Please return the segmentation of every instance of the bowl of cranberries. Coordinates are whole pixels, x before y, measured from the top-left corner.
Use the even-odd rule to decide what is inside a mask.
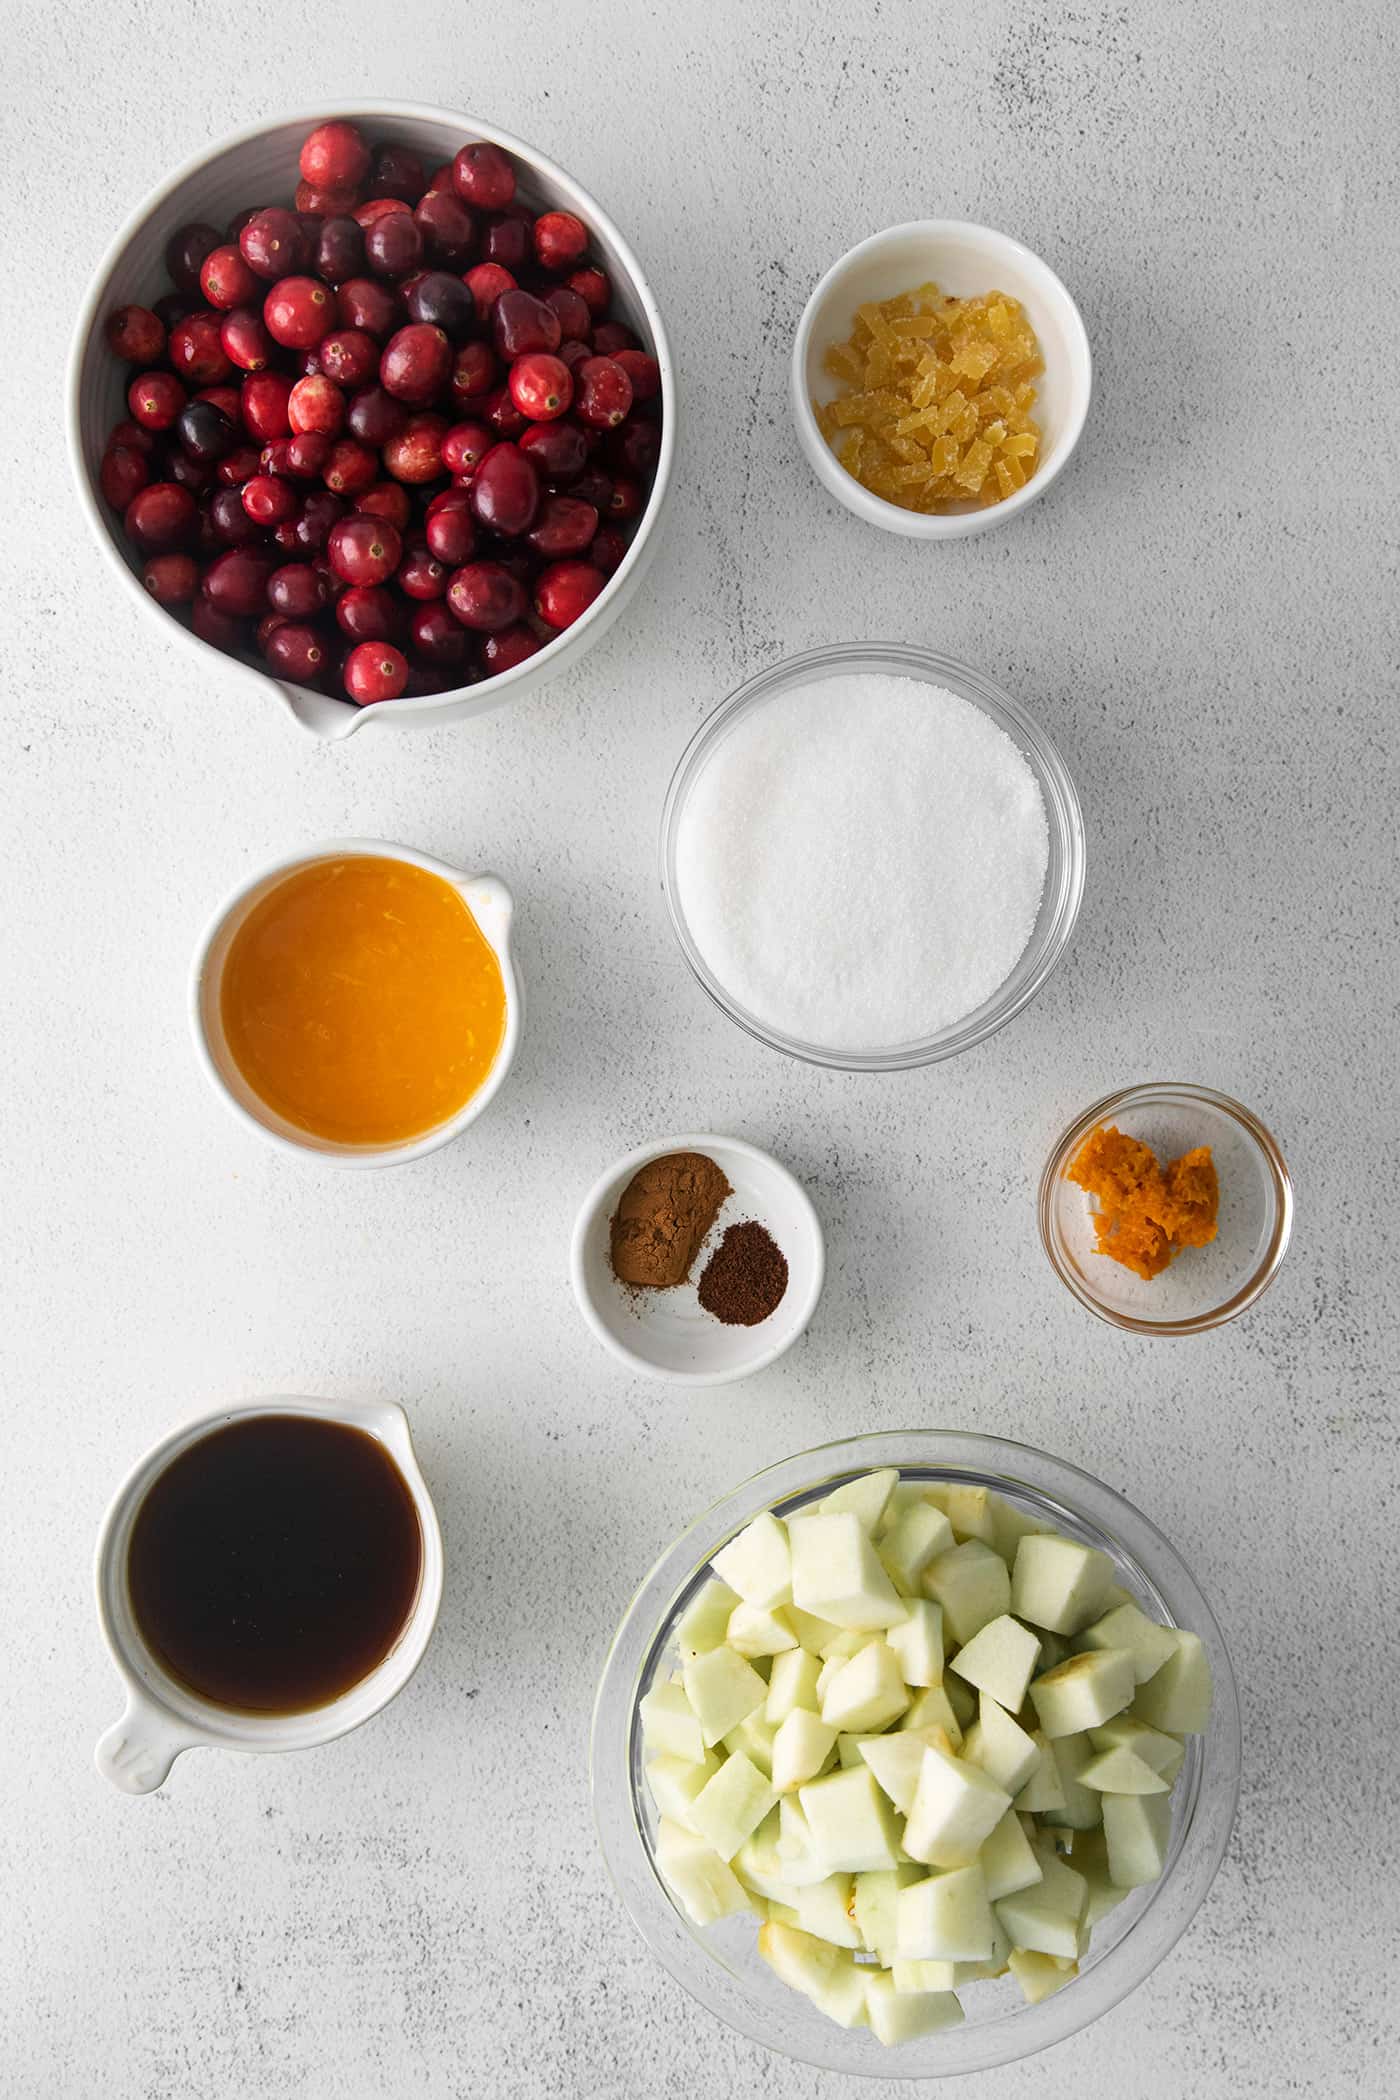
[[[416,105],[382,103],[249,130],[189,163],[136,211],[109,251],[80,316],[69,375],[70,438],[79,489],[99,540],[118,573],[155,613],[256,676],[316,735],[338,739],[372,720],[408,727],[476,713],[524,692],[573,662],[609,627],[642,578],[669,489],[674,447],[673,379],[663,323],[633,254],[604,212],[560,169],[518,140],[466,117]]]

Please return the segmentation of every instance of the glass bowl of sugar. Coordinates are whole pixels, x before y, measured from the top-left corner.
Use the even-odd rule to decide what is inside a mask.
[[[706,720],[685,751],[670,784],[662,819],[662,882],[676,937],[695,978],[720,1008],[751,1036],[792,1057],[839,1070],[896,1070],[936,1063],[985,1040],[1034,999],[1068,947],[1084,890],[1084,826],[1073,782],[1052,740],[1027,712],[982,674],[934,651],[874,643],[822,648],[791,657],[747,681]]]

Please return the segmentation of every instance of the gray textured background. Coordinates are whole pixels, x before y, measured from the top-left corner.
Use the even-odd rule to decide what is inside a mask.
[[[837,1433],[920,1420],[1043,1442],[1125,1490],[1174,1538],[1217,1603],[1242,1679],[1248,1762],[1236,1843],[1196,1928],[1132,2001],[1043,2060],[995,2076],[1010,2095],[1380,2095],[1397,2052],[1394,1059],[1396,25],[1386,0],[1347,6],[735,5],[434,6],[46,7],[7,10],[6,686],[3,736],[5,1487],[0,1556],[7,1680],[0,1824],[0,2090],[17,2095],[691,2100],[858,2092],[739,2043],[659,1973],[605,1884],[588,1819],[584,1741],[595,1672],[634,1581],[697,1508],[758,1465]],[[56,362],[85,280],[121,213],[198,144],[266,113],[362,93],[419,97],[491,116],[563,160],[633,236],[673,328],[686,416],[676,510],[644,599],[578,672],[508,713],[423,737],[315,748],[233,677],[201,672],[103,574],[67,486]],[[654,881],[654,828],[669,770],[694,725],[739,679],[784,650],[871,634],[940,645],[981,665],[1039,711],[1078,776],[1090,831],[1090,884],[1075,950],[1036,1007],[982,1051],[925,1074],[866,1080],[791,1067],[727,1026],[686,977]],[[159,1798],[132,1803],[99,1785],[89,1752],[119,1698],[89,1603],[90,1542],[116,1476],[174,1417],[219,1397],[293,1389],[405,1399],[448,1534],[451,1573],[439,1637],[409,1693],[370,1730],[297,1760],[187,1757]],[[499,870],[515,886],[532,1017],[511,1092],[470,1138],[411,1170],[361,1178],[289,1163],[238,1130],[203,1087],[184,1036],[186,963],[211,903],[261,859],[334,833],[379,833]],[[821,495],[796,453],[783,401],[787,348],[806,290],[839,249],[887,222],[936,213],[984,218],[1044,253],[1079,297],[1097,356],[1097,398],[1077,459],[1049,497],[1003,533],[930,551],[865,530]],[[1112,1083],[1169,1074],[1237,1091],[1279,1132],[1300,1190],[1295,1250],[1275,1291],[1239,1325],[1195,1344],[1126,1340],[1081,1312],[1040,1257],[1031,1196],[1045,1149],[1071,1114]],[[804,1346],[753,1384],[695,1399],[627,1379],[587,1336],[569,1299],[564,1254],[576,1200],[612,1154],[665,1129],[713,1125],[769,1144],[808,1180],[829,1232],[830,1286]]]

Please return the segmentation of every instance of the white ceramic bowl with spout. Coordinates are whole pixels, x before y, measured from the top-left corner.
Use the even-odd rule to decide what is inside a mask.
[[[314,1747],[348,1732],[381,1711],[409,1681],[426,1650],[439,1613],[444,1579],[443,1543],[434,1507],[415,1454],[405,1411],[395,1403],[279,1396],[206,1411],[163,1438],[132,1468],[107,1509],[95,1554],[96,1597],[100,1628],[126,1692],[124,1714],[99,1738],[94,1757],[100,1774],[128,1794],[147,1794],[164,1783],[177,1756],[197,1746],[266,1753]],[[217,1429],[262,1415],[308,1415],[367,1433],[384,1445],[410,1492],[420,1525],[422,1556],[417,1597],[396,1642],[381,1662],[355,1685],[325,1705],[297,1713],[266,1715],[225,1708],[203,1698],[169,1673],[144,1640],[132,1609],[126,1563],[135,1520],[147,1491],[177,1456]]]
[[[76,488],[99,545],[119,580],[162,625],[196,653],[205,675],[236,677],[278,702],[304,729],[325,740],[343,739],[374,724],[377,734],[476,715],[536,688],[573,663],[608,629],[633,595],[653,555],[658,526],[670,492],[676,439],[675,374],[661,314],[630,246],[599,204],[556,164],[519,139],[477,119],[428,105],[381,101],[330,106],[242,131],[190,159],[142,202],[121,227],[99,266],[77,320],[68,373],[68,434]],[[615,312],[655,356],[661,372],[661,451],[649,499],[624,560],[581,619],[519,666],[474,686],[364,707],[277,679],[253,658],[234,657],[202,641],[152,600],[141,584],[142,561],[99,491],[98,474],[109,431],[126,413],[125,390],[134,372],[107,347],[102,326],[109,311],[126,303],[149,304],[169,288],[163,265],[164,244],[179,225],[201,220],[221,226],[250,204],[290,201],[296,185],[298,150],[308,130],[328,118],[351,119],[373,145],[392,139],[420,153],[430,167],[450,159],[464,142],[481,139],[501,146],[517,163],[520,196],[531,208],[572,210],[589,228],[591,251],[612,280]]]

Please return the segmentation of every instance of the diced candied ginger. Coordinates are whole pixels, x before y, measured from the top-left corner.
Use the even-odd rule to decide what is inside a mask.
[[[849,340],[826,348],[822,366],[838,388],[830,402],[813,404],[820,430],[846,471],[874,493],[909,510],[934,513],[999,502],[1025,485],[1038,460],[1041,433],[1031,413],[1038,394],[1033,381],[1043,369],[1040,348],[1020,303],[998,290],[967,299],[952,299],[928,282],[884,302],[869,302],[858,308]]]

